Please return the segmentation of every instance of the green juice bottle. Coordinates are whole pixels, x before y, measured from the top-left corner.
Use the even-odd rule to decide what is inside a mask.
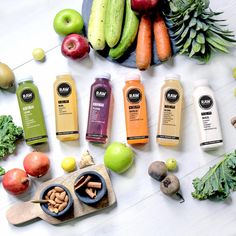
[[[40,100],[38,88],[34,85],[32,76],[29,76],[22,79],[18,82],[18,87],[16,92],[19,106],[21,115],[22,123],[24,131],[24,136],[25,140],[28,145],[32,145],[39,144],[47,142],[47,133],[43,114]]]

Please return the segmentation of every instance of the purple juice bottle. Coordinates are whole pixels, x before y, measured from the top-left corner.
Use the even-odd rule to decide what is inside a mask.
[[[112,90],[110,82],[110,75],[109,73],[105,73],[96,77],[95,82],[92,84],[90,94],[90,101],[88,119],[86,136],[86,140],[91,142],[98,143],[103,143],[103,144],[107,142],[109,131],[109,124],[112,107]]]

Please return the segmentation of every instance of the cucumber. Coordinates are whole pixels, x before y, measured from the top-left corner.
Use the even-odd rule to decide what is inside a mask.
[[[126,0],[126,13],[124,26],[123,31],[120,42],[119,43],[115,48],[110,49],[109,54],[110,57],[114,59],[117,59],[121,57],[133,43],[136,37],[138,30],[139,24],[139,20],[138,18],[132,10],[131,7],[131,0]]]
[[[103,50],[105,47],[105,17],[107,5],[107,0],[93,0],[89,21],[88,28],[88,40],[92,46],[94,50]]]
[[[125,6],[125,0],[108,0],[106,13],[105,20],[105,39],[109,47],[112,48],[118,43],[121,36],[123,19]]]

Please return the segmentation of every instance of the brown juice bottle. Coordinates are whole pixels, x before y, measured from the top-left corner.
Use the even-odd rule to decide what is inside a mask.
[[[149,137],[147,117],[146,101],[145,97],[144,88],[140,80],[140,76],[136,74],[135,74],[128,76],[126,80],[126,84],[123,90],[124,102],[125,116],[126,126],[127,140],[128,144],[141,144],[146,143],[149,141]]]
[[[157,141],[160,145],[169,146],[178,146],[180,139],[181,119],[182,115],[183,95],[183,89],[179,80],[180,76],[176,74],[167,76],[164,84],[161,89],[161,97],[159,113],[159,118],[157,136]]]

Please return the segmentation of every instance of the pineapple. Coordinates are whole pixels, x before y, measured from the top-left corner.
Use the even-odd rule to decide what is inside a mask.
[[[166,13],[165,13],[170,30],[172,32],[171,36],[174,40],[178,50],[180,54],[185,54],[189,56],[189,57],[193,57],[205,63],[209,61],[210,58],[213,51],[220,51],[225,53],[229,53],[228,49],[235,41],[233,32],[225,29],[226,25],[220,24],[225,20],[216,19],[216,15],[217,16],[223,13],[221,12],[216,12],[212,11],[209,7],[209,0],[167,0],[170,10]]]

